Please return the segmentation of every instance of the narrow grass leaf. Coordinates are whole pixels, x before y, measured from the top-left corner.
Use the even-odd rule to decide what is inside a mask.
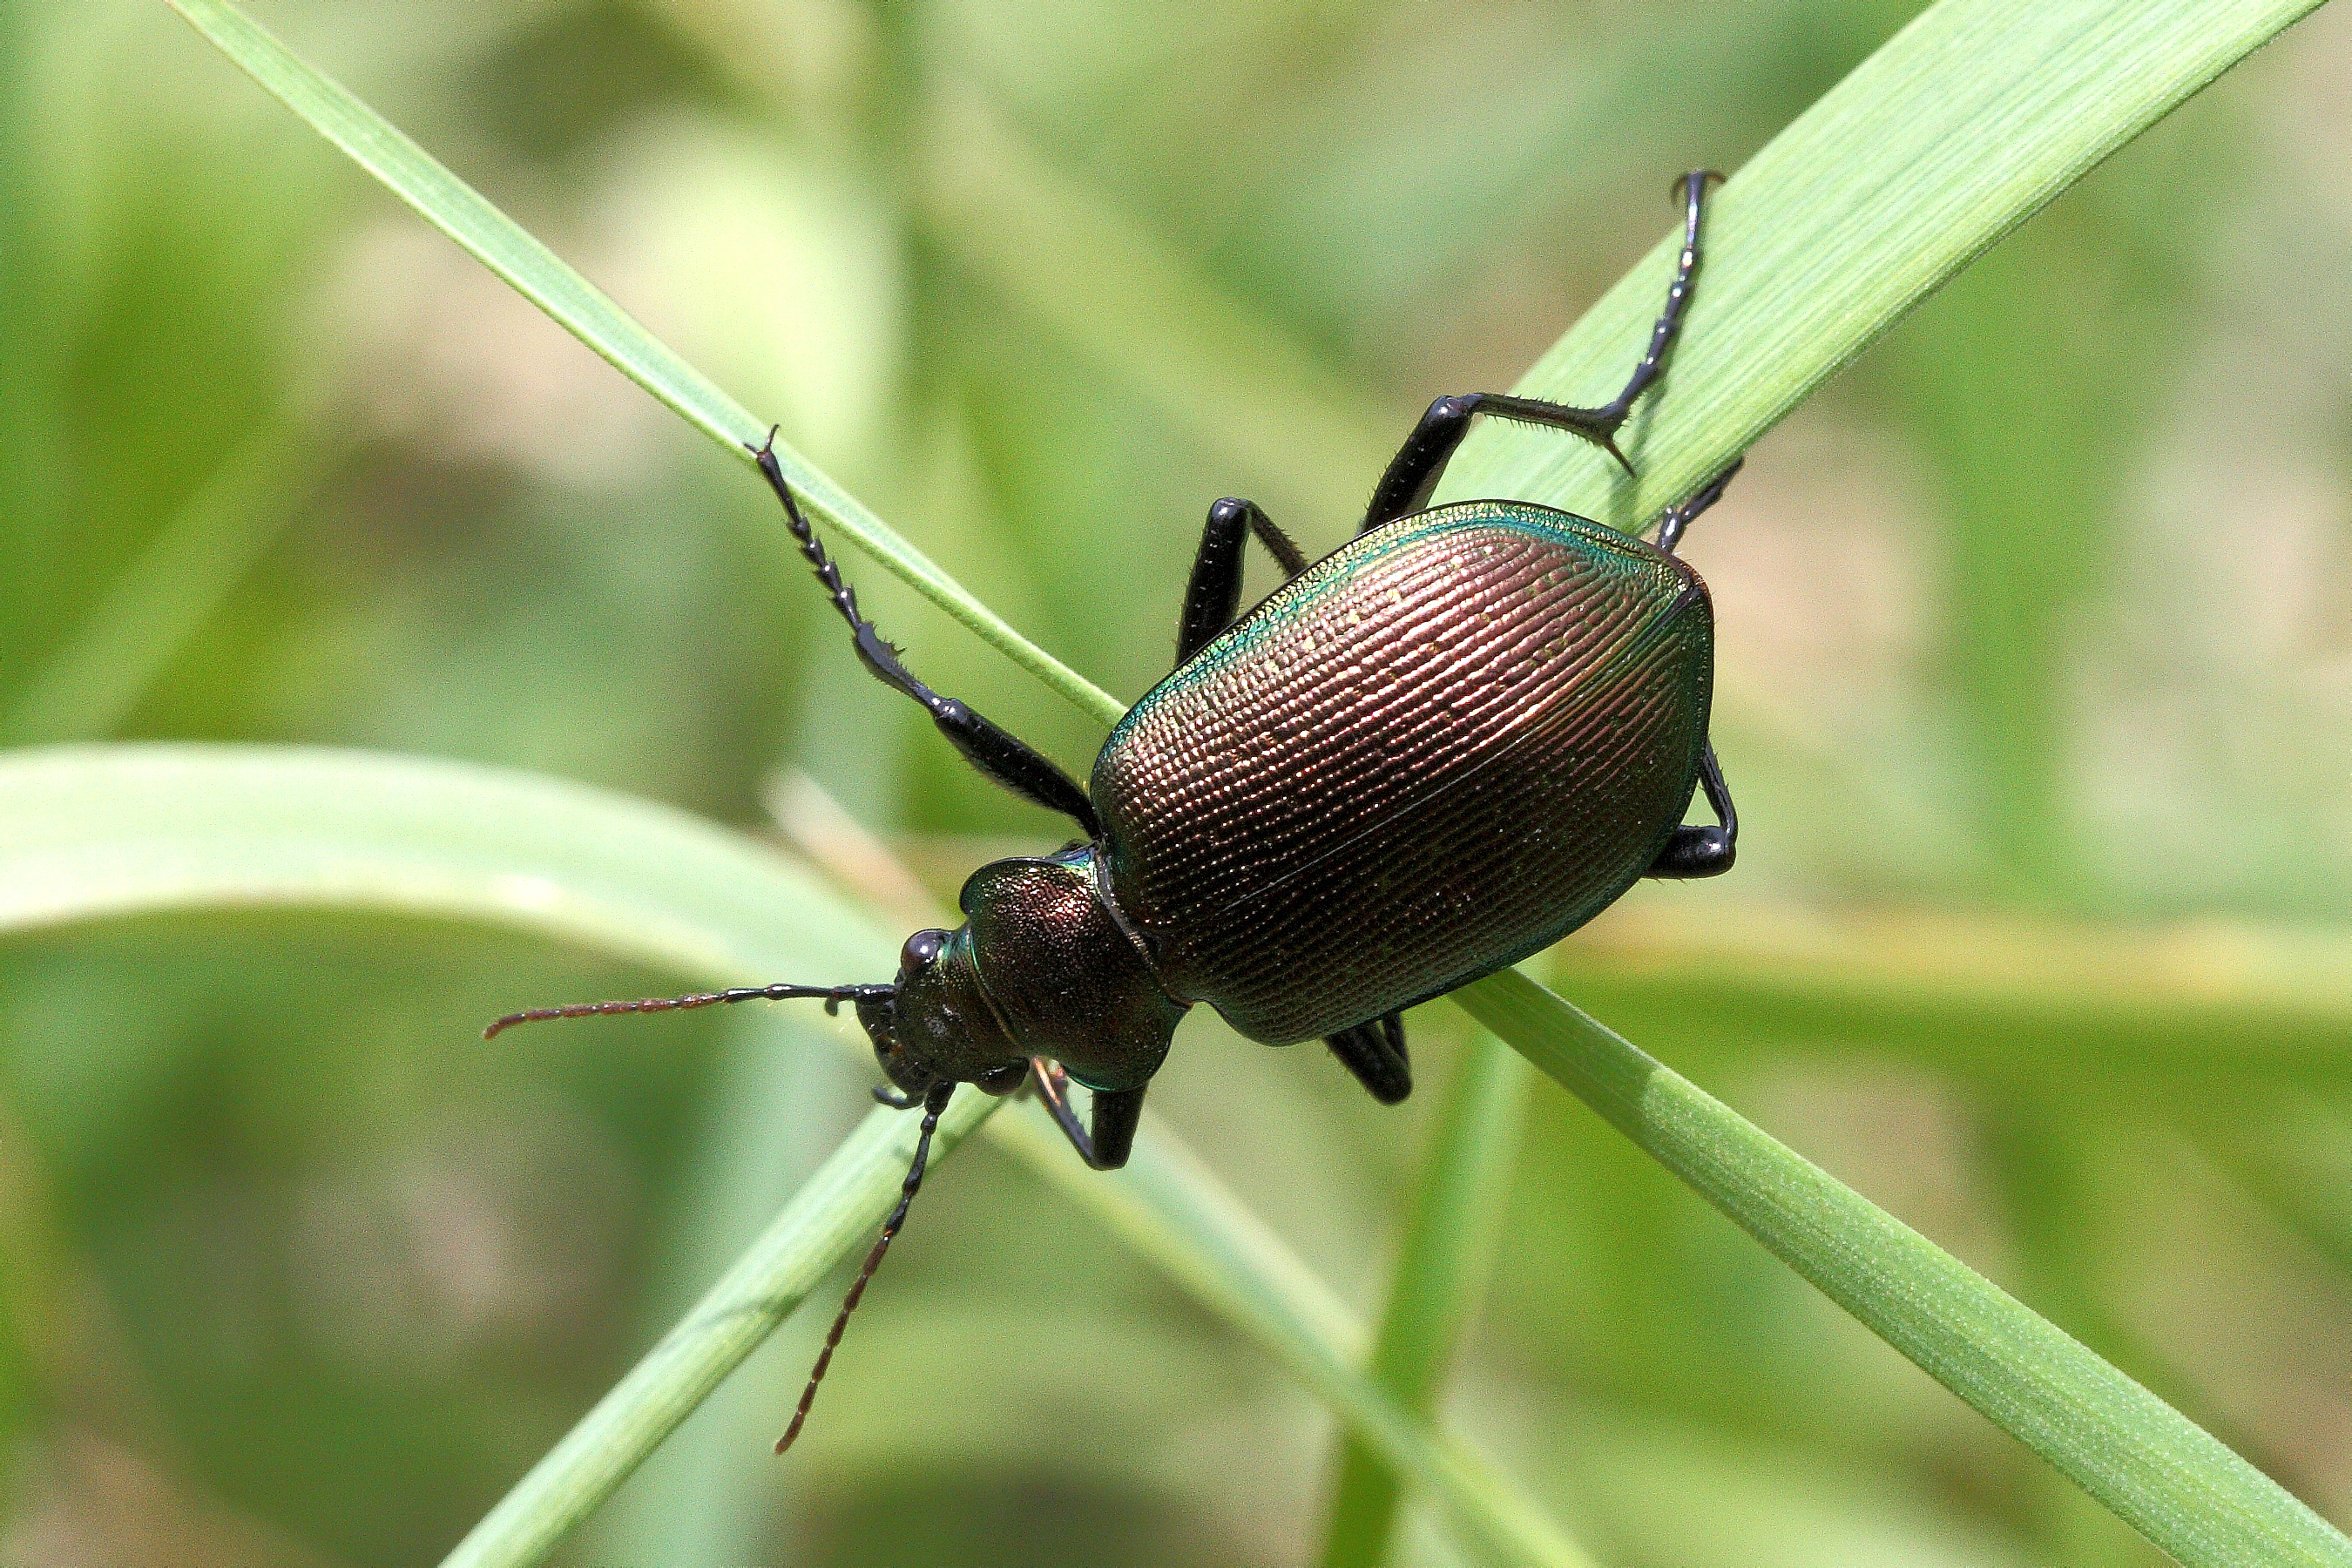
[[[1003,1119],[1000,1140],[1016,1152],[1034,1143],[1033,1166],[1182,1285],[1189,1292],[1275,1352],[1383,1460],[1423,1485],[1488,1561],[1579,1565],[1591,1562],[1502,1474],[1471,1450],[1439,1436],[1358,1370],[1366,1335],[1341,1302],[1177,1140],[1149,1124],[1129,1168],[1105,1177],[1066,1160],[1058,1134],[1041,1115]]]
[[[2352,1566],[2352,1542],[2227,1447],[2022,1304],[1607,1028],[1515,972],[1505,971],[1455,994],[1460,1004],[1902,1353],[2046,1459],[2165,1552],[2190,1568]]]
[[[2340,1082],[2352,1063],[2352,931],[2204,916],[2170,924],[2062,921],[2017,912],[1836,909],[1745,896],[1725,886],[1671,907],[1622,908],[1554,952],[1549,980],[1595,1014],[1669,1032],[1678,1045],[1745,1051],[1780,1045],[1908,1058],[1990,1084],[2048,1085],[2054,1075],[2171,1080],[2220,1072],[2316,1084]]]
[[[1625,528],[1636,527],[1717,472],[1959,269],[2114,152],[2315,6],[2319,0],[1945,0],[1927,9],[1765,146],[1715,196],[1706,223],[1704,270],[1668,376],[1637,411],[1623,443],[1642,477],[1628,480],[1601,455],[1553,433],[1500,425],[1472,436],[1452,467],[1439,499],[1507,495],[1541,500]],[[1518,382],[1518,392],[1586,405],[1606,400],[1622,382],[1660,307],[1680,240],[1677,231],[1616,286]]]
[[[1445,1376],[1484,1296],[1492,1270],[1517,1154],[1530,1073],[1527,1062],[1484,1029],[1478,1029],[1438,1109],[1413,1209],[1408,1224],[1370,1358],[1370,1379],[1407,1411],[1426,1419],[1433,1415]],[[1372,1568],[1387,1557],[1402,1498],[1402,1473],[1352,1431],[1344,1436],[1322,1553],[1323,1568]]]
[[[294,748],[119,745],[33,749],[0,757],[0,932],[166,910],[326,907],[474,921],[528,930],[719,984],[785,978],[833,982],[888,972],[898,942],[795,865],[751,841],[666,807],[552,779],[448,762]],[[1404,1410],[1358,1370],[1366,1335],[1329,1290],[1157,1121],[1150,1118],[1129,1170],[1111,1178],[1081,1168],[1040,1112],[990,1121],[991,1135],[1287,1367],[1433,1497],[1486,1562],[1574,1568],[1587,1561],[1497,1469]],[[786,1311],[817,1273],[871,1237],[904,1173],[911,1119],[893,1115],[868,1127],[824,1180],[830,1199],[793,1206],[688,1320],[469,1536],[457,1561],[476,1566],[531,1563],[618,1484]],[[1000,1101],[961,1095],[947,1125],[960,1135]]]
[[[543,1561],[567,1532],[599,1504],[823,1281],[839,1260],[867,1245],[899,1194],[919,1131],[912,1116],[877,1109],[793,1197],[764,1234],[699,1301],[444,1559],[443,1568],[520,1568]],[[1004,1102],[967,1089],[958,1094],[940,1123],[932,1157],[941,1158]]]
[[[575,270],[345,89],[302,60],[228,0],[165,0],[215,47],[379,182],[601,356],[738,457],[749,460],[748,444],[764,439],[768,426],[669,349]],[[817,517],[1078,707],[1111,722],[1124,706],[1033,645],[832,479],[781,444],[776,450],[786,476]]]

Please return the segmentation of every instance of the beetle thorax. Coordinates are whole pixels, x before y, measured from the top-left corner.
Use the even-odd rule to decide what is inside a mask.
[[[1013,859],[984,866],[969,879],[960,900],[969,920],[950,946],[968,954],[994,1021],[1023,1054],[1057,1059],[1076,1080],[1097,1089],[1123,1089],[1146,1083],[1163,1059],[1184,1008],[1161,989],[1097,888],[1090,849],[1051,859]]]

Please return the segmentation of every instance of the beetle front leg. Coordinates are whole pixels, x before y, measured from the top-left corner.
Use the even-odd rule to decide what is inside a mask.
[[[898,659],[897,651],[860,613],[855,595],[816,537],[782,474],[772,449],[773,428],[766,443],[751,449],[761,472],[785,507],[789,529],[833,605],[851,627],[856,653],[871,675],[923,705],[942,734],[976,770],[1024,799],[1076,819],[1089,838],[1100,837],[1100,824],[1087,795],[1053,763],[958,700],[941,696],[912,675]]]
[[[1706,183],[1722,177],[1708,171],[1696,171],[1679,181],[1685,206],[1685,241],[1664,310],[1655,322],[1647,351],[1617,396],[1601,407],[1580,408],[1504,394],[1476,393],[1441,397],[1432,405],[1391,463],[1377,487],[1360,532],[1370,531],[1426,508],[1445,467],[1478,414],[1548,426],[1582,437],[1605,450],[1632,474],[1632,467],[1613,440],[1636,400],[1663,372],[1680,327],[1700,263],[1700,221]]]
[[[1216,501],[1210,510],[1188,586],[1179,629],[1177,665],[1182,666],[1234,621],[1238,612],[1247,538],[1254,533],[1280,566],[1286,579],[1306,570],[1306,556],[1255,502],[1235,497]]]
[[[1105,1171],[1121,1168],[1129,1157],[1146,1091],[1144,1087],[1117,1091],[1095,1091],[1091,1105],[1091,1132],[1080,1121],[1068,1098],[1068,1076],[1060,1064],[1045,1058],[1031,1058],[1031,1073],[1044,1104],[1079,1157],[1092,1169]]]

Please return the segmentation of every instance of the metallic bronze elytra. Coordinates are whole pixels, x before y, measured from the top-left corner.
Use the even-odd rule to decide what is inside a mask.
[[[1108,891],[1171,997],[1211,1005],[1244,1036],[1270,1044],[1328,1037],[1401,1010],[1540,950],[1608,905],[1652,865],[1679,823],[1699,773],[1712,665],[1712,624],[1705,588],[1686,564],[1598,524],[1523,503],[1478,502],[1423,512],[1358,540],[1288,584],[1137,703],[1105,744],[1092,774]],[[1270,649],[1305,646],[1310,676],[1265,656]]]
[[[1206,1003],[1245,1036],[1275,1046],[1319,1037],[1377,1100],[1393,1104],[1412,1089],[1402,1012],[1536,952],[1593,917],[1640,879],[1713,877],[1733,865],[1738,819],[1707,738],[1713,676],[1713,612],[1705,584],[1674,552],[1686,525],[1721,496],[1738,462],[1658,519],[1656,545],[1529,501],[1486,500],[1427,509],[1444,468],[1479,414],[1544,425],[1591,440],[1629,469],[1614,433],[1665,366],[1697,273],[1706,173],[1684,178],[1685,246],[1647,352],[1614,400],[1588,410],[1495,393],[1444,396],[1432,405],[1383,474],[1356,539],[1313,565],[1253,502],[1228,498],[1211,509],[1181,616],[1176,667],[1112,731],[1084,789],[1014,736],[916,679],[874,627],[813,531],[769,445],[752,450],[797,542],[875,677],[921,703],[950,742],[988,777],[1077,822],[1084,838],[1058,854],[983,866],[961,890],[962,927],[910,935],[892,983],[816,987],[789,984],[510,1014],[488,1032],[533,1019],[794,997],[853,1003],[890,1084],[883,1103],[925,1110],[922,1135],[898,1204],[841,1310],[780,1450],[798,1434],[841,1331],[919,1186],[931,1131],[959,1083],[1000,1095],[1033,1084],[1081,1159],[1101,1170],[1127,1161],[1147,1088],[1189,1008]],[[1255,535],[1288,580],[1238,621],[1244,543]],[[1719,826],[1682,822],[1702,787]],[[1069,1101],[1071,1079],[1093,1091],[1084,1121]]]

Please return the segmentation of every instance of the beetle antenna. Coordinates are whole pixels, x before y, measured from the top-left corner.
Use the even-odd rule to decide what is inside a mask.
[[[895,986],[872,984],[819,987],[778,984],[761,987],[746,987],[670,997],[604,1002],[530,1009],[501,1016],[484,1030],[484,1039],[493,1038],[509,1027],[522,1023],[599,1015],[661,1012],[751,1001],[822,998],[828,1015],[835,1013],[842,1002],[858,1002],[895,994]]]
[[[906,1217],[913,1199],[920,1188],[933,1135],[955,1088],[954,1081],[935,1084],[922,1100],[925,1110],[912,1163],[902,1185],[900,1199],[888,1217],[835,1319],[785,1433],[773,1447],[777,1455],[786,1452],[803,1430],[819,1385],[824,1379],[850,1318]]]

